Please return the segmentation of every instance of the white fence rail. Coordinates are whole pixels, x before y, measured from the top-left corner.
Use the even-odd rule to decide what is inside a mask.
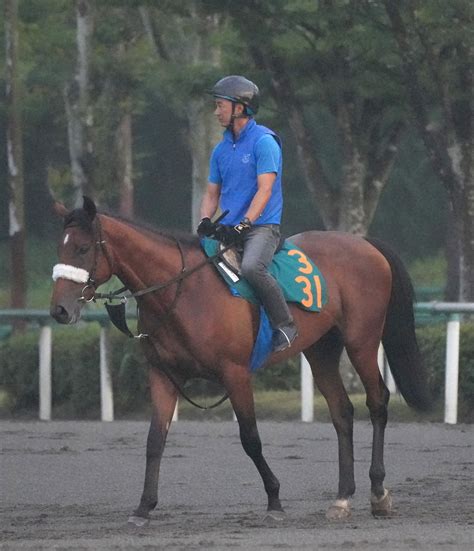
[[[459,359],[460,314],[474,314],[474,303],[452,303],[433,302],[429,303],[418,303],[415,308],[417,312],[448,315],[447,327],[445,386],[445,404],[444,423],[457,424]],[[41,310],[2,310],[0,314],[0,323],[10,322],[14,320],[35,321],[41,325],[38,345],[39,349],[39,419],[47,421],[52,419],[52,377],[51,373],[52,357],[52,333],[49,312]],[[103,312],[89,311],[82,317],[87,321],[97,321],[101,324],[100,339],[100,376],[101,420],[106,421],[114,421],[113,393],[108,348],[108,321]],[[301,421],[306,422],[314,422],[314,384],[310,367],[306,359],[301,354]],[[382,347],[379,351],[379,367],[389,390],[394,393],[396,389]],[[174,420],[178,419],[178,409],[175,410]]]

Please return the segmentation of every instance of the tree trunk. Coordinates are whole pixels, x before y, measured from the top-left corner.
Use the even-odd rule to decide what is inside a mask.
[[[465,165],[461,147],[450,149],[449,153],[453,161],[454,172],[458,174],[458,178],[462,183],[461,188],[462,192],[460,201],[455,201],[455,209],[462,222],[462,231],[460,251],[461,252],[460,265],[460,283],[459,296],[461,301],[474,301],[474,175],[472,172],[464,173],[459,173]],[[473,150],[470,155],[474,154]]]
[[[27,286],[25,260],[24,182],[23,177],[23,154],[21,120],[19,104],[18,55],[18,0],[5,0],[5,29],[6,51],[6,87],[7,131],[8,174],[9,194],[9,227],[11,262],[11,308],[24,308],[26,304]]]
[[[133,165],[132,148],[133,144],[132,131],[132,116],[130,106],[130,98],[122,102],[122,114],[116,134],[117,169],[116,169],[120,194],[119,211],[121,215],[132,219],[134,215],[134,198],[133,175]]]
[[[343,157],[342,176],[337,202],[337,210],[338,216],[336,229],[362,236],[366,235],[372,222],[381,194],[387,183],[397,154],[402,126],[401,122],[397,123],[389,130],[385,131],[386,139],[383,148],[378,142],[380,121],[373,126],[372,133],[365,129],[363,120],[356,123],[351,122],[350,108],[345,102],[341,101],[338,106],[338,111],[336,117],[337,127],[342,148]],[[362,147],[360,143],[368,142],[368,146]]]
[[[93,27],[92,0],[76,0],[76,19],[77,25],[76,29],[77,51],[76,73],[73,81],[66,86],[64,92],[65,105],[68,123],[68,137],[71,168],[74,191],[74,202],[78,206],[82,203],[82,195],[92,195],[93,189],[93,178],[94,156],[92,137],[93,117],[89,91],[90,83],[91,41]]]
[[[337,229],[343,231],[360,235],[364,235],[368,227],[365,217],[364,198],[363,184],[365,179],[366,167],[361,154],[355,142],[352,130],[349,111],[343,102],[338,102],[338,110],[336,118],[339,136],[342,147],[342,176],[341,187],[339,192],[338,209],[338,218]]]
[[[292,82],[281,59],[274,55],[270,56],[267,52],[261,50],[260,46],[253,42],[250,46],[250,52],[257,66],[267,71],[272,75],[271,82],[271,93],[280,110],[287,114],[289,126],[293,133],[295,139],[298,159],[309,196],[314,205],[319,211],[321,218],[326,229],[335,229],[337,225],[337,212],[335,196],[324,170],[313,148],[313,141],[309,131],[306,127],[304,110],[293,88]]]
[[[447,280],[444,295],[444,299],[449,302],[454,302],[458,300],[460,295],[460,253],[459,249],[461,242],[461,232],[462,228],[459,220],[454,215],[451,203],[448,214],[448,224],[445,247],[445,252],[447,264]]]
[[[288,114],[288,122],[296,141],[298,158],[310,199],[318,209],[326,229],[331,230],[339,230],[365,236],[372,221],[380,195],[387,182],[397,151],[397,147],[400,135],[401,124],[396,125],[389,134],[384,150],[378,151],[380,144],[374,144],[373,151],[364,152],[359,145],[351,124],[349,109],[341,99],[338,105],[338,110],[335,117],[342,147],[343,167],[343,177],[338,186],[332,186],[314,149],[310,130],[306,126],[306,118],[303,106],[297,96],[288,73],[282,60],[276,56],[261,51],[259,46],[253,44],[250,49],[256,64],[270,72],[272,76],[272,94],[280,110]],[[364,142],[364,128],[357,128]]]
[[[204,192],[207,186],[209,161],[213,147],[220,141],[222,132],[213,114],[212,102],[210,97],[204,97],[204,90],[199,97],[191,98],[187,113],[192,161],[192,210],[191,215],[192,231],[195,231],[200,219],[200,206]],[[191,17],[197,27],[197,33],[188,41],[187,46],[191,59],[191,64],[198,66],[208,62],[215,67],[219,66],[221,54],[220,48],[212,44],[209,38],[219,26],[219,17],[215,15],[204,15],[194,6],[191,10]]]
[[[192,231],[196,230],[198,224],[200,219],[200,206],[204,192],[206,188],[208,180],[209,159],[214,146],[221,138],[221,131],[212,113],[212,109],[209,105],[209,100],[200,98],[195,98],[190,100],[188,108],[189,134],[189,140],[192,159]]]

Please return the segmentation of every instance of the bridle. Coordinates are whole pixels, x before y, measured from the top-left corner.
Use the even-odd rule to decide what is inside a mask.
[[[98,299],[117,300],[124,300],[137,297],[166,288],[174,283],[178,283],[178,289],[169,310],[171,311],[175,306],[180,293],[181,281],[186,277],[207,263],[207,259],[199,265],[188,271],[186,269],[184,252],[181,244],[179,240],[173,236],[180,254],[182,267],[178,276],[173,277],[169,280],[163,283],[158,284],[133,292],[126,296],[122,295],[125,292],[130,290],[125,286],[109,293],[99,293],[96,291],[97,287],[96,275],[100,253],[104,255],[112,275],[113,273],[113,260],[106,246],[106,242],[103,238],[102,228],[99,217],[96,217],[94,221],[95,228],[93,229],[95,246],[91,269],[88,271],[71,266],[62,264],[56,265],[53,270],[53,280],[60,278],[67,279],[79,283],[85,283],[80,296],[77,300],[84,303],[94,302]],[[65,226],[65,230],[72,227],[76,227],[79,225],[71,223]]]
[[[112,267],[113,263],[109,253],[105,245],[106,241],[102,237],[102,226],[100,222],[100,218],[96,215],[95,221],[97,237],[94,235],[95,244],[93,261],[91,270],[89,272],[89,276],[87,281],[81,292],[81,297],[78,298],[78,301],[88,303],[95,302],[98,297],[96,291],[97,287],[96,280],[96,275],[99,253],[102,252],[109,266],[111,274],[113,273]],[[86,298],[85,294],[86,290],[92,290],[90,298]]]
[[[87,303],[94,301],[97,297],[96,290],[96,274],[100,249],[102,251],[109,265],[110,270],[112,274],[112,261],[105,246],[105,242],[102,238],[102,230],[100,222],[96,217],[97,232],[98,236],[94,236],[95,245],[94,250],[94,255],[90,271],[67,264],[56,264],[53,268],[53,273],[52,277],[54,281],[61,278],[78,283],[86,283],[82,289],[81,294],[77,301]],[[69,223],[64,226],[64,230],[80,226],[76,223]],[[86,296],[86,290],[92,290],[91,296]]]

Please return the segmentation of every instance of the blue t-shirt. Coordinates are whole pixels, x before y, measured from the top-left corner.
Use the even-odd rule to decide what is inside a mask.
[[[262,214],[253,224],[280,224],[283,206],[281,181],[282,169],[282,156],[279,138],[270,130],[250,119],[234,144],[232,134],[228,129],[224,133],[223,140],[215,147],[211,156],[209,182],[221,186],[220,205],[223,211],[228,209],[229,213],[221,223],[232,225],[238,224],[244,217],[257,190],[257,176],[266,173],[276,173],[276,178],[272,188],[272,194]]]

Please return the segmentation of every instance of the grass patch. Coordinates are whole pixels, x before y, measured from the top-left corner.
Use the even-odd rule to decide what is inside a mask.
[[[289,421],[299,421],[301,417],[301,393],[295,389],[288,391],[258,391],[254,392],[256,414],[257,420],[269,420],[282,422]],[[416,412],[409,408],[401,397],[393,395],[389,404],[389,422],[442,422],[443,418],[442,404],[438,405],[432,413],[424,414]],[[229,400],[213,410],[201,410],[195,407],[180,397],[178,415],[179,420],[228,421],[233,418],[233,412]],[[350,398],[355,410],[354,418],[358,420],[370,421],[369,414],[365,402],[366,398],[365,394],[351,394]],[[322,396],[316,393],[314,400],[314,422],[331,422],[331,420],[326,402]],[[193,396],[192,399],[202,406],[209,406],[216,402],[221,396]],[[120,417],[124,419],[148,419],[152,408],[148,406],[142,411]]]
[[[282,391],[262,391],[254,392],[255,405],[257,421],[295,422],[301,420],[301,396],[298,390]],[[389,404],[389,423],[396,422],[443,422],[443,406],[440,402],[432,413],[424,414],[416,412],[409,408],[400,396],[393,395]],[[233,411],[228,400],[216,408],[209,410],[201,410],[190,404],[181,397],[179,403],[178,420],[203,421],[228,421],[233,419]],[[74,414],[70,404],[66,403],[53,407],[52,417],[56,420],[78,419],[95,420],[100,419],[100,404],[90,409],[85,415],[79,416]],[[360,421],[371,421],[365,403],[365,394],[353,394],[349,396],[354,406],[354,419]],[[151,416],[151,404],[147,403],[141,408],[125,413],[116,412],[115,416],[116,420],[149,420]],[[327,405],[324,398],[316,392],[314,400],[314,422],[331,422]],[[38,411],[29,409],[24,409],[13,414],[14,419],[27,420],[37,418]],[[202,406],[209,406],[216,402],[221,396],[206,396],[193,395],[192,399]],[[7,419],[12,418],[12,414],[0,406],[0,418]]]
[[[446,282],[447,262],[444,254],[440,252],[435,256],[428,257],[415,260],[408,265],[408,270],[415,285],[426,286],[443,286]]]

